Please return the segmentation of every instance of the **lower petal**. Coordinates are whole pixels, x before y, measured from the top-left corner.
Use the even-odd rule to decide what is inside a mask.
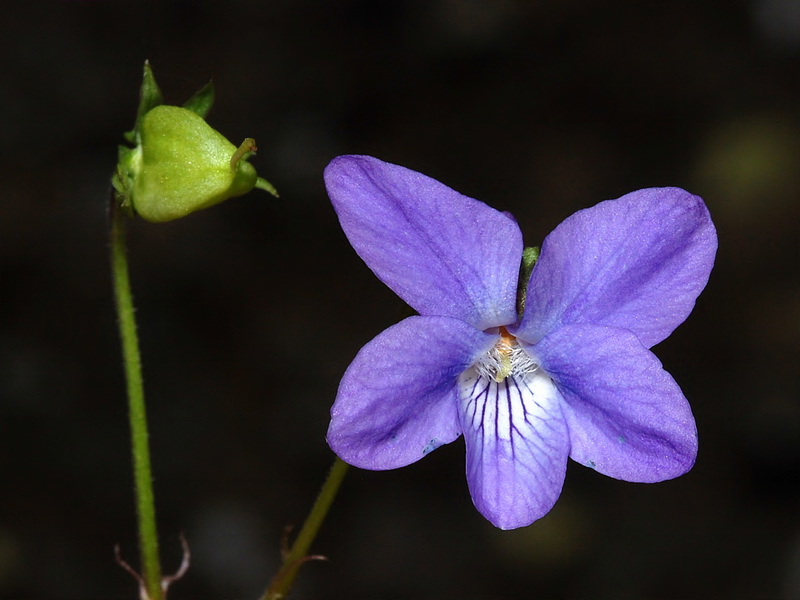
[[[695,423],[689,404],[675,381],[663,368],[659,360],[628,330],[590,325],[574,325],[563,327],[542,339],[533,349],[534,354],[555,382],[564,401],[562,409],[568,425],[572,459],[611,477],[632,482],[654,482],[674,478],[686,472],[693,466],[697,451],[697,440]]]
[[[454,318],[413,316],[406,319],[384,331],[362,348],[343,376],[332,411],[327,440],[334,452],[346,462],[361,468],[379,470],[398,468],[416,461],[435,448],[456,439],[461,432],[457,414],[458,399],[456,383],[459,374],[472,364],[475,358],[490,349],[496,337],[479,331]]]
[[[512,529],[528,525],[548,512],[558,498],[564,481],[569,445],[566,427],[559,405],[558,393],[549,377],[540,370],[524,376],[510,376],[499,382],[482,376],[474,369],[469,369],[459,379],[461,402],[460,418],[467,449],[467,474],[470,492],[475,506],[488,520],[501,529]]]

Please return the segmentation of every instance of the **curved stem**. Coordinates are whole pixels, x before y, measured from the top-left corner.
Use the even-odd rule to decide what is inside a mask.
[[[348,468],[347,464],[337,457],[309,514],[290,550],[284,555],[281,568],[273,579],[261,600],[280,600],[287,595],[296,577],[300,567],[306,560],[321,557],[308,555],[309,549],[315,538],[341,485]]]
[[[148,600],[163,600],[159,555],[146,416],[140,354],[130,282],[126,248],[125,223],[126,215],[112,198],[110,238],[111,266],[127,387],[133,464],[137,510],[142,576]]]

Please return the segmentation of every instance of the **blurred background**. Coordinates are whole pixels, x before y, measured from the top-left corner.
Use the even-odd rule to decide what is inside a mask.
[[[128,239],[144,360],[164,569],[178,567],[182,531],[194,551],[191,571],[170,592],[171,600],[258,599],[277,567],[282,528],[302,521],[333,458],[323,439],[339,379],[360,346],[409,313],[360,261],[341,232],[322,185],[321,170],[335,154],[364,153],[413,168],[516,216],[531,246],[574,211],[642,187],[679,185],[705,198],[718,228],[721,250],[710,282],[690,319],[655,350],[693,404],[702,443],[697,466],[681,479],[649,486],[618,482],[571,463],[562,497],[550,515],[521,531],[497,531],[473,509],[466,487],[461,439],[412,466],[394,472],[351,471],[313,550],[331,559],[303,567],[295,599],[800,599],[800,247],[800,2],[793,0],[624,1],[620,0],[453,0],[401,1],[221,0],[149,1],[68,0],[4,3],[0,40],[4,58],[0,121],[0,593],[2,599],[133,599],[136,583],[112,560],[115,543],[134,565],[137,557],[125,395],[107,260],[107,204],[117,145],[134,123],[143,60],[150,59],[168,103],[179,104],[210,78],[217,85],[217,103],[208,121],[236,143],[254,136],[260,151],[252,162],[282,193],[278,201],[259,191],[173,223],[131,223]]]

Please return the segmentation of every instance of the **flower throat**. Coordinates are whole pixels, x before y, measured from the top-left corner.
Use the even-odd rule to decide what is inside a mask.
[[[540,367],[532,358],[519,344],[515,336],[509,333],[505,327],[499,327],[500,338],[495,346],[475,363],[474,367],[481,377],[500,383],[508,377],[521,377],[534,372]]]

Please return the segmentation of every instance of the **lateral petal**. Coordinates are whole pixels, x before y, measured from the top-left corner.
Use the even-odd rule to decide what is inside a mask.
[[[666,338],[689,315],[699,294],[706,285],[714,260],[717,247],[717,237],[707,209],[700,198],[678,188],[652,188],[638,191],[575,213],[560,224],[544,241],[539,259],[532,273],[527,293],[526,310],[516,334],[532,344],[562,325],[586,323],[626,328],[633,331],[644,345],[649,348]]]
[[[331,161],[324,173],[327,190],[344,231],[356,252],[385,284],[422,315],[455,317],[481,330],[515,322],[516,287],[522,250],[522,235],[513,219],[478,201],[460,194],[441,183],[420,173],[367,156],[340,156]]]
[[[376,470],[393,469],[413,463],[435,448],[456,439],[461,433],[457,412],[458,407],[457,378],[476,358],[490,348],[497,337],[477,330],[459,320],[446,317],[412,316],[385,330],[361,349],[343,376],[331,414],[327,440],[333,451],[346,462],[361,468]]]
[[[460,414],[467,452],[467,476],[471,495],[476,508],[493,524],[502,529],[512,529],[528,525],[546,514],[559,497],[565,476],[569,442],[557,392],[549,377],[541,371],[521,377],[508,377],[499,383],[479,375],[475,369],[469,369],[460,379],[461,410]]]
[[[697,438],[695,422],[689,405],[677,383],[663,368],[659,360],[628,330],[588,325],[574,325],[561,328],[541,340],[533,349],[533,353],[555,382],[564,401],[562,408],[568,426],[573,460],[614,478],[636,482],[654,482],[674,478],[688,471],[693,466],[697,451]]]

